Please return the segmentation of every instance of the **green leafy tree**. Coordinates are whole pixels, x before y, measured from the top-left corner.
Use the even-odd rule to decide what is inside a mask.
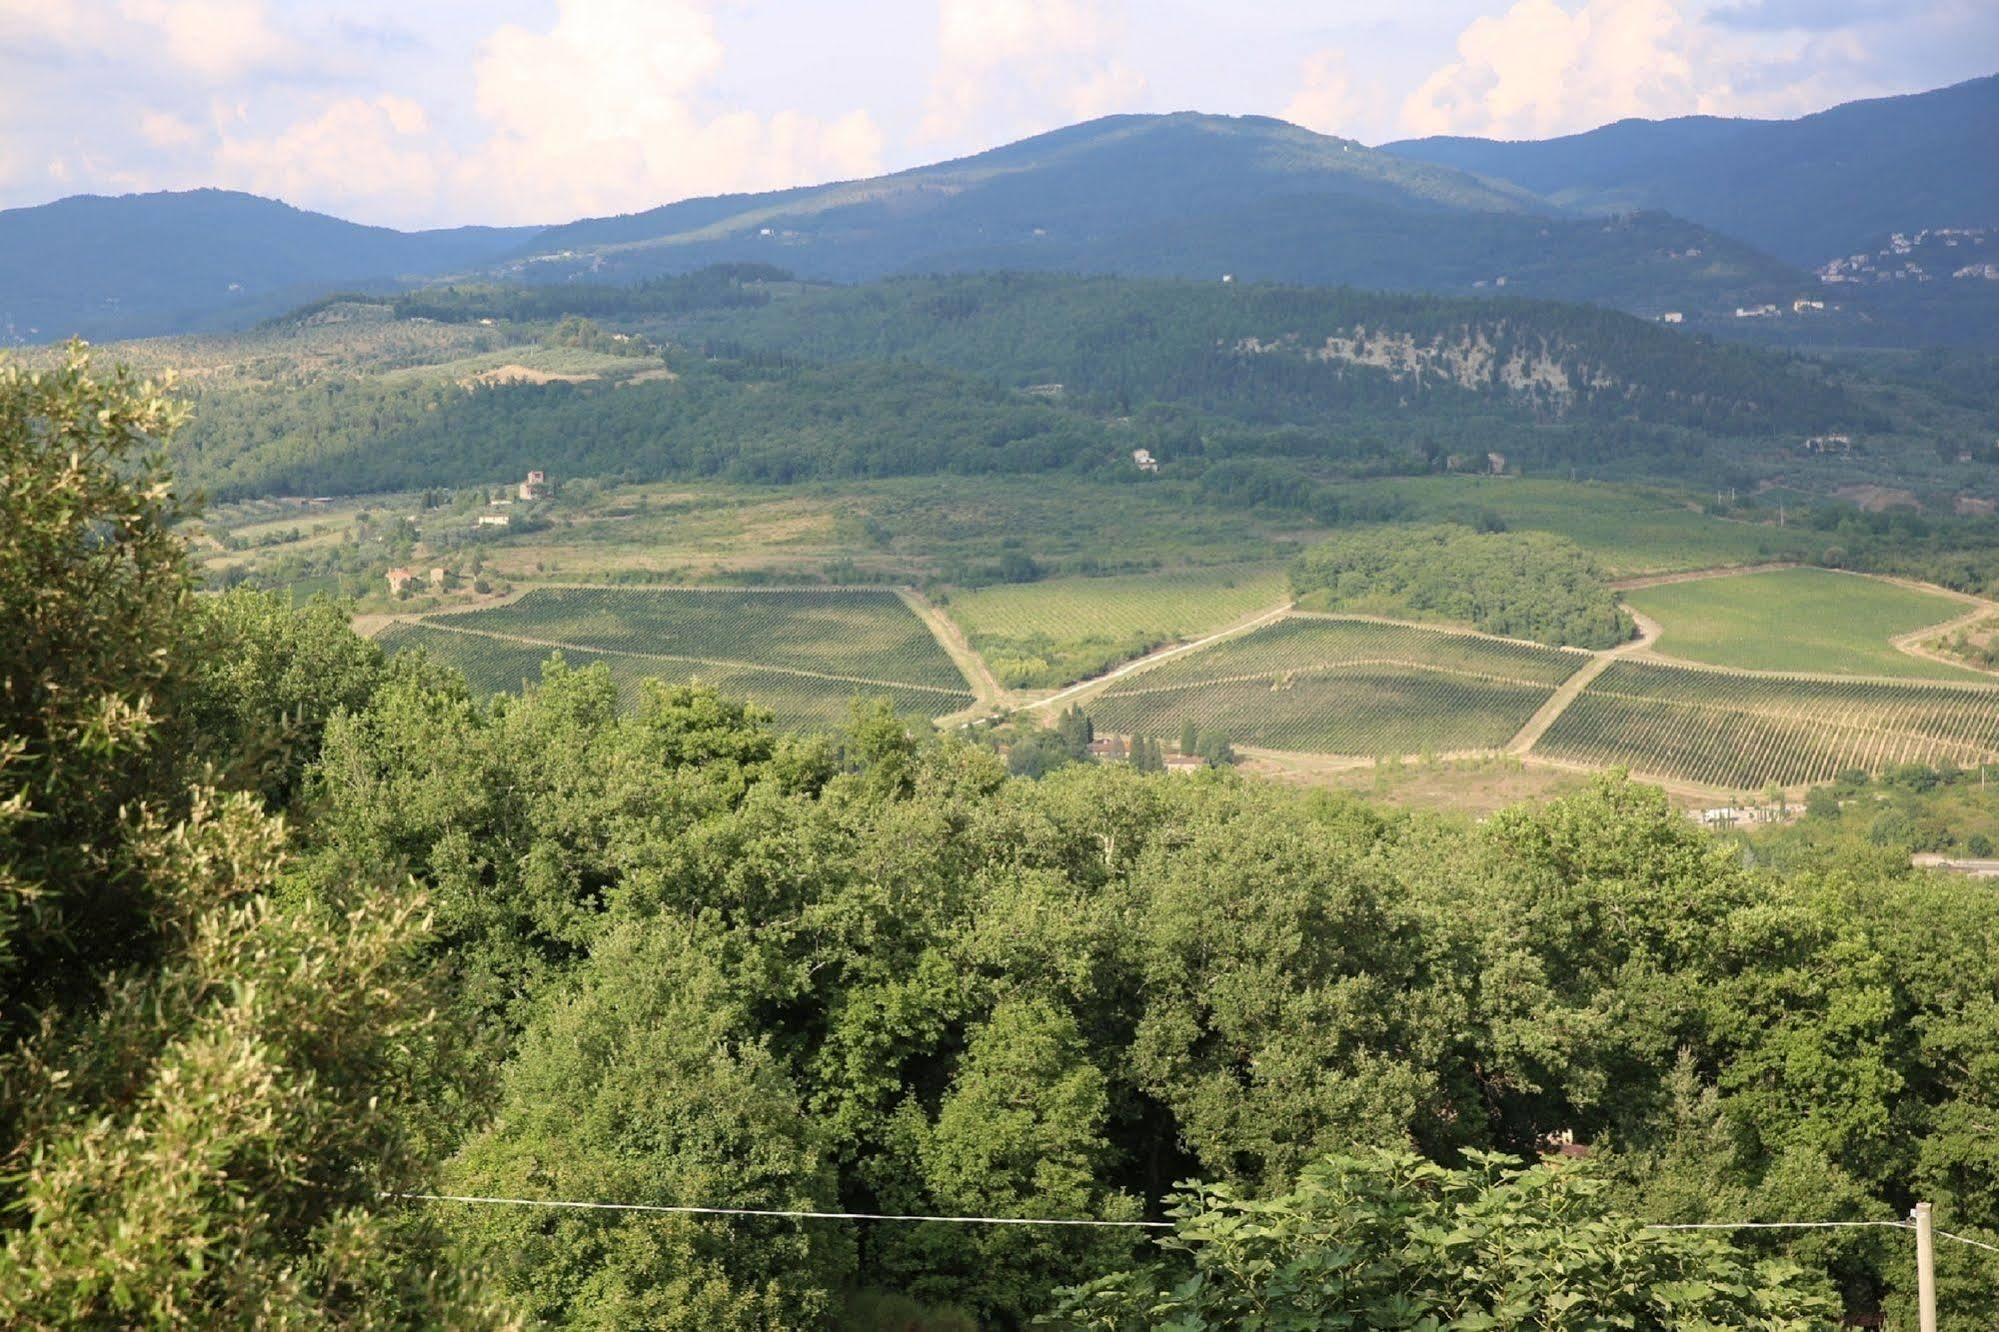
[[[1090,1061],[1073,1018],[1044,1000],[1004,1000],[977,1029],[932,1123],[914,1102],[905,1101],[892,1132],[921,1175],[921,1188],[899,1203],[952,1215],[1134,1219],[1139,1201],[1104,1186],[1115,1155],[1108,1138],[1109,1080]],[[1129,1231],[998,1226],[973,1228],[917,1226],[881,1236],[881,1263],[910,1292],[922,1298],[952,1300],[992,1318],[1019,1320],[1041,1309],[1052,1287],[1130,1260],[1134,1246]]]
[[[1773,1332],[1805,1332],[1834,1322],[1838,1307],[1791,1262],[1753,1260],[1712,1235],[1645,1231],[1639,1221],[1607,1210],[1604,1185],[1586,1167],[1568,1164],[1523,1166],[1505,1157],[1472,1153],[1465,1168],[1451,1169],[1399,1152],[1329,1157],[1306,1168],[1293,1191],[1263,1200],[1246,1199],[1226,1186],[1194,1187],[1172,1210],[1176,1229],[1160,1244],[1172,1258],[1150,1268],[1118,1274],[1066,1292],[1050,1324],[1111,1332],[1165,1326],[1181,1329],[1286,1328],[1436,1329],[1562,1328],[1566,1332],[1672,1332],[1693,1328],[1758,1328]]]
[[[803,1112],[782,1062],[754,1032],[748,1012],[708,942],[683,927],[634,925],[606,934],[567,990],[551,995],[520,1041],[494,1125],[468,1143],[447,1172],[454,1189],[478,1195],[772,1209],[837,1210],[836,1183],[819,1126]],[[852,1233],[839,1225],[758,1218],[468,1207],[444,1215],[468,1262],[493,1273],[508,1296],[534,1320],[582,1328],[781,1329],[823,1327],[853,1264]]]
[[[383,1195],[420,1186],[427,1162],[419,1106],[453,1079],[456,1046],[412,953],[425,937],[424,902],[367,889],[328,896],[322,909],[284,904],[276,892],[288,834],[253,795],[190,787],[174,742],[200,716],[185,665],[191,615],[180,546],[167,527],[180,512],[148,451],[177,419],[170,401],[121,372],[99,380],[76,347],[58,372],[0,371],[0,597],[11,627],[0,657],[0,879],[4,1043],[0,1055],[0,1321],[11,1327],[147,1326],[177,1328],[477,1325],[490,1319],[424,1263],[424,1227],[383,1217]],[[210,756],[224,773],[237,766],[225,747]]]

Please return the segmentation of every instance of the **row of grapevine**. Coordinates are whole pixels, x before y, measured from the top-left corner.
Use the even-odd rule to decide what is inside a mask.
[[[1492,638],[1469,632],[1427,628],[1363,619],[1309,614],[1292,616],[1175,659],[1131,678],[1133,685],[1157,686],[1261,676],[1274,678],[1288,673],[1348,665],[1401,663],[1415,670],[1448,671],[1552,689],[1589,662],[1589,654]]]
[[[1405,665],[1355,665],[1283,673],[1276,676],[1194,681],[1162,687],[1150,682],[1157,671],[1133,677],[1133,687],[1109,691],[1089,706],[1098,728],[1115,733],[1173,735],[1189,720],[1202,730],[1222,733],[1235,743],[1277,749],[1361,756],[1401,755],[1503,746],[1550,695],[1546,685]]]
[[[1976,685],[1897,684],[1741,674],[1621,660],[1611,665],[1554,722],[1535,749],[1551,757],[1602,766],[1623,765],[1638,771],[1723,787],[1748,788],[1775,782],[1790,786],[1826,781],[1845,768],[1875,771],[1899,763],[1971,765],[1999,758],[1999,689]]]
[[[621,652],[597,652],[578,647],[562,647],[559,654],[570,667],[606,666],[618,688],[621,706],[630,708],[637,700],[642,682],[651,678],[681,684],[697,680],[771,710],[781,730],[819,730],[841,723],[855,698],[888,698],[899,715],[932,718],[965,708],[973,702],[972,694],[935,688],[850,682],[772,669],[717,665]],[[438,660],[461,670],[476,694],[512,693],[540,679],[551,649],[481,633],[421,623],[391,625],[376,639],[389,652],[419,647]]]
[[[918,685],[956,690],[966,688],[963,676],[920,619],[890,590],[562,588],[535,589],[509,605],[433,618],[429,622],[574,646],[732,665],[766,665],[822,672],[891,685]]]

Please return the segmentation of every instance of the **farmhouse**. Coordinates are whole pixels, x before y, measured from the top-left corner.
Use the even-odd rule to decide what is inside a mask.
[[[1165,756],[1163,760],[1166,772],[1175,773],[1191,773],[1210,766],[1206,760],[1197,755],[1181,754],[1176,753]]]
[[[386,572],[386,580],[391,594],[399,596],[408,591],[418,579],[417,570],[407,567],[393,567]]]
[[[1142,472],[1155,473],[1159,470],[1159,462],[1146,448],[1139,448],[1132,451],[1132,459],[1137,468]]]
[[[1668,311],[1660,315],[1660,321],[1667,324],[1683,324],[1684,316],[1682,311]]]
[[[477,522],[478,527],[507,528],[511,523],[511,514],[483,514],[478,517]]]
[[[525,479],[518,487],[518,498],[524,501],[540,500],[547,497],[549,489],[545,473],[540,470],[530,470]]]

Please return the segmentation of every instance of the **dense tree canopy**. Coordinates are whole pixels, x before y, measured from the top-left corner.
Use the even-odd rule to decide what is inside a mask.
[[[1561,646],[1608,648],[1631,637],[1632,625],[1595,562],[1573,542],[1545,533],[1485,533],[1454,524],[1357,528],[1314,546],[1292,566],[1292,586],[1301,609],[1342,610],[1456,621],[1494,634]]]

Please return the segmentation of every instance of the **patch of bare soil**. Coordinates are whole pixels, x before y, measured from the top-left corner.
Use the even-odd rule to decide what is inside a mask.
[[[460,386],[470,388],[476,383],[493,384],[525,383],[539,385],[554,382],[580,383],[598,380],[600,376],[594,373],[564,373],[545,371],[515,363],[495,367],[460,380]]]

